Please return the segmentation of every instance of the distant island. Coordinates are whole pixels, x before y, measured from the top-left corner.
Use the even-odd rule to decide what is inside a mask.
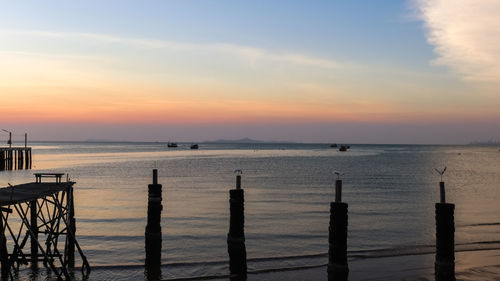
[[[477,141],[471,142],[467,145],[485,146],[500,146],[500,141],[494,140],[491,140],[487,141]]]
[[[296,142],[284,141],[271,141],[257,140],[246,137],[247,138],[235,139],[228,139],[206,140],[201,142],[191,141],[181,141],[177,143],[201,143],[212,144],[217,143],[222,144],[226,143],[227,144],[246,144],[269,143],[274,143],[285,144],[294,143]],[[165,141],[139,141],[121,140],[99,139],[89,139],[91,138],[80,141],[75,142],[92,143],[168,143]]]
[[[223,143],[238,144],[242,144],[261,143],[291,143],[293,142],[281,141],[268,141],[256,140],[248,138],[244,138],[240,139],[234,139],[230,140],[226,139],[221,139],[210,141],[203,141],[203,143]]]

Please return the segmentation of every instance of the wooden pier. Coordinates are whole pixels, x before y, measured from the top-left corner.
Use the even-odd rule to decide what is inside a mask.
[[[13,278],[21,265],[31,264],[32,268],[37,268],[40,261],[60,280],[69,280],[71,276],[71,270],[74,266],[75,260],[75,247],[78,252],[82,263],[81,270],[84,275],[88,275],[90,267],[85,256],[76,239],[76,227],[74,215],[73,182],[62,182],[58,180],[61,174],[38,174],[36,182],[0,188],[0,263],[2,280]],[[41,182],[41,177],[50,177],[55,176],[56,182]],[[9,223],[10,216],[13,222]]]
[[[0,147],[0,171],[9,170],[14,170],[31,169],[32,163],[32,151],[31,147]]]

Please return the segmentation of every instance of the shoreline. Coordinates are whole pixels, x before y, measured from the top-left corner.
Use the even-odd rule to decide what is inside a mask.
[[[349,280],[434,280],[434,253],[418,254],[360,259],[356,259],[349,262]],[[457,251],[455,254],[455,272],[456,280],[500,280],[500,249],[482,249],[478,250],[469,250]],[[267,270],[264,272],[252,272],[248,274],[247,281],[263,281],[267,280],[284,281],[328,280],[327,268],[326,264],[305,268],[295,269],[295,268],[275,270]],[[199,280],[212,280],[217,281],[228,280],[228,276],[223,276],[219,277],[203,277],[168,279],[163,279],[164,281]]]

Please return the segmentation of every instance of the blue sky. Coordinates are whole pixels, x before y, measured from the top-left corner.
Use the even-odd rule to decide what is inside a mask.
[[[217,43],[221,42],[255,46],[273,50],[289,50],[319,54],[326,57],[379,60],[399,62],[405,60],[418,64],[432,58],[432,47],[426,44],[422,26],[412,15],[410,5],[405,1],[212,1],[149,1],[145,3],[136,1],[4,1],[0,22],[3,28],[112,34],[140,38],[148,38],[195,43]]]
[[[460,143],[478,139],[500,138],[494,131],[500,118],[497,108],[500,104],[497,94],[500,74],[496,24],[491,24],[500,5],[485,0],[331,1],[206,1],[3,1],[0,13],[0,58],[4,62],[0,69],[0,97],[7,101],[0,109],[8,115],[5,125],[22,131],[42,126],[47,132],[69,123],[85,127],[85,135],[74,132],[73,139],[97,138],[106,131],[123,139],[139,140],[149,135],[142,130],[123,130],[127,125],[175,128],[176,136],[151,134],[150,140],[159,138],[187,140],[196,139],[251,137],[270,140],[327,141],[335,137],[333,131],[342,131],[346,142],[382,142],[389,141],[431,143]],[[378,128],[392,133],[392,137],[373,136]],[[233,128],[252,127],[250,136]],[[39,139],[53,138],[36,129]],[[13,97],[26,99],[27,104],[17,103]],[[281,126],[294,134],[272,129]],[[411,131],[423,136],[416,140]],[[453,128],[452,134],[443,128]]]

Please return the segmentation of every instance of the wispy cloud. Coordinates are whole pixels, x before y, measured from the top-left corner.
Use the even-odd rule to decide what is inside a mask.
[[[105,34],[74,32],[63,32],[32,30],[10,30],[0,29],[0,35],[12,35],[36,37],[65,39],[76,40],[83,40],[89,42],[97,42],[109,44],[119,44],[137,48],[148,49],[164,49],[180,51],[214,52],[227,55],[237,56],[252,64],[261,61],[299,65],[326,69],[337,68],[340,64],[334,60],[293,52],[275,52],[261,48],[234,44],[222,43],[204,43],[200,44],[150,39],[123,37]]]
[[[428,41],[435,46],[435,50],[439,57],[435,62],[439,64],[448,66],[468,80],[487,82],[500,83],[500,21],[498,17],[500,13],[500,1],[496,0],[415,0],[419,15],[426,25]]]

